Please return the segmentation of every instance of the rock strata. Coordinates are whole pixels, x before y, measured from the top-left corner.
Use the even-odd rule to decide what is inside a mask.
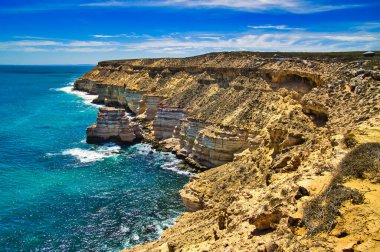
[[[173,137],[176,133],[176,128],[180,127],[180,122],[182,118],[184,118],[185,115],[182,109],[176,108],[162,108],[158,110],[158,111],[153,122],[153,126],[154,138],[157,140],[164,140]]]
[[[339,210],[342,214],[336,221],[339,229],[312,237],[307,236],[303,213],[304,206],[322,192],[338,169],[340,161],[355,145],[380,141],[380,92],[378,58],[363,58],[361,53],[263,53],[236,52],[232,53],[213,53],[189,58],[104,61],[77,81],[75,87],[98,93],[98,101],[118,108],[100,110],[97,124],[88,128],[89,142],[114,138],[127,142],[140,138],[137,124],[126,117],[125,110],[132,111],[144,130],[144,139],[153,141],[163,148],[176,153],[192,164],[204,169],[211,168],[193,177],[180,193],[188,212],[180,216],[173,227],[164,231],[160,239],[130,249],[130,251],[341,251],[336,248],[346,248],[361,251],[377,251],[380,247],[377,237],[380,231],[370,223],[380,223],[379,215],[371,214],[364,216],[359,213],[364,209],[378,209],[371,200],[359,206],[344,205]],[[372,199],[380,195],[378,191],[363,191],[364,196]],[[360,223],[361,230],[354,228],[355,216],[361,216]],[[369,182],[359,181],[354,188],[361,188]],[[342,237],[343,230],[351,230]],[[378,188],[376,184],[367,188]]]
[[[152,121],[155,118],[160,104],[163,99],[163,97],[162,96],[146,95],[143,98],[143,99],[140,104],[140,109],[139,113],[141,118],[143,118],[148,121]]]
[[[80,79],[82,80],[77,80],[74,84],[74,89],[81,91],[88,92],[90,94],[98,94],[97,89],[96,83],[92,81],[85,79]]]
[[[139,125],[131,120],[125,110],[125,109],[114,108],[110,107],[100,107],[99,110],[97,121],[96,123],[88,127],[86,132],[87,136],[87,143],[98,143],[110,141],[122,142],[127,143],[131,143],[136,141],[142,138],[140,131]]]
[[[193,147],[191,152],[189,156],[197,161],[202,164],[208,167],[213,167],[217,166],[222,165],[233,160],[234,158],[234,154],[238,153],[249,147],[248,146],[247,137],[247,133],[243,132],[233,132],[233,130],[220,129],[209,127],[199,131],[195,139]]]

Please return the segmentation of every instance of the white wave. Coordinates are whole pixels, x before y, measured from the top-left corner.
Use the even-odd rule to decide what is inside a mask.
[[[158,234],[161,238],[162,233],[163,235],[164,230],[173,226],[174,226],[176,219],[176,217],[172,218],[170,218],[161,222],[160,223],[155,225]]]
[[[106,144],[101,146],[100,146],[95,149],[91,150],[89,150],[78,148],[74,148],[66,150],[62,152],[62,155],[70,155],[74,157],[82,163],[96,162],[97,161],[114,156],[119,155],[121,147],[114,144]]]
[[[159,152],[153,148],[152,145],[148,144],[136,144],[135,147],[138,154],[144,155],[153,154],[157,154],[159,153],[159,155],[155,155],[154,158],[157,162],[165,162],[161,166],[162,169],[169,170],[177,173],[178,174],[189,176],[191,176],[194,174],[191,172],[180,169],[179,164],[183,162],[177,158],[173,153],[165,152]]]
[[[128,233],[130,230],[130,228],[124,225],[121,225],[120,230],[120,232],[124,233]]]
[[[82,91],[74,90],[73,86],[73,82],[71,82],[69,86],[67,86],[60,88],[55,89],[56,91],[60,91],[75,95],[81,98],[86,105],[90,105],[96,107],[101,107],[104,105],[100,105],[92,103],[92,102],[96,97],[97,99],[97,95],[92,95]]]
[[[166,162],[162,165],[161,166],[162,169],[169,170],[181,175],[192,176],[193,174],[193,173],[189,171],[183,170],[179,167],[179,164],[183,162],[182,161],[176,158],[174,154],[170,153],[168,153]]]
[[[150,144],[136,144],[135,147],[136,147],[137,153],[145,155],[152,153],[156,153],[157,151],[155,149],[154,150]]]
[[[86,150],[78,148],[74,148],[72,149],[66,150],[61,153],[64,155],[69,155],[73,156],[83,163],[94,162],[100,160],[101,160],[107,157],[107,155],[101,153],[95,152],[97,151]]]
[[[138,241],[140,238],[138,234],[134,233],[131,238],[131,240],[136,241]]]

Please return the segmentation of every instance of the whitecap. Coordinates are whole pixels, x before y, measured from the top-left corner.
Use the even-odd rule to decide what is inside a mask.
[[[70,85],[64,87],[53,89],[57,91],[61,91],[66,93],[75,95],[81,98],[86,105],[90,105],[96,107],[101,107],[104,105],[100,105],[92,103],[93,100],[99,96],[95,95],[92,95],[82,91],[74,90],[73,86],[73,82],[70,82]]]
[[[161,166],[162,169],[169,170],[177,173],[178,174],[189,176],[193,175],[193,173],[192,172],[180,169],[179,164],[183,162],[177,158],[173,153],[165,152],[159,152],[154,149],[151,144],[137,144],[135,146],[137,153],[143,155],[154,154],[158,154],[160,155],[155,155],[154,158],[159,163],[164,162]]]
[[[164,230],[173,226],[174,226],[176,219],[176,217],[172,218],[170,218],[166,220],[162,221],[159,223],[155,225],[157,232],[157,234],[161,237],[162,233],[163,235]]]
[[[96,151],[80,149],[81,148],[72,148],[74,149],[69,149],[62,152],[63,155],[70,155],[74,157],[80,161],[82,163],[94,162],[100,160],[101,160],[107,157],[107,155],[103,153],[96,152]]]
[[[135,147],[137,151],[137,153],[144,155],[146,155],[152,153],[156,153],[156,150],[152,148],[153,147],[149,144],[138,144],[136,145],[135,146]]]
[[[86,163],[99,161],[113,156],[119,155],[121,147],[117,145],[113,144],[106,144],[104,145],[96,147],[98,148],[87,150],[88,149],[74,148],[62,151],[62,155],[70,155],[74,157],[82,163]]]
[[[161,168],[167,170],[169,170],[181,175],[192,176],[193,174],[192,172],[180,169],[179,164],[183,162],[182,161],[176,158],[175,155],[170,153],[170,154],[164,164],[161,165]]]
[[[178,174],[188,176],[192,176],[193,174],[192,172],[184,170],[181,169],[177,166],[179,162],[169,162],[162,165],[161,166],[162,169],[169,170],[177,173]]]
[[[124,233],[128,233],[130,230],[130,228],[124,225],[121,225],[120,230],[120,232]]]
[[[131,240],[136,241],[138,241],[140,238],[138,234],[134,233],[131,238]]]

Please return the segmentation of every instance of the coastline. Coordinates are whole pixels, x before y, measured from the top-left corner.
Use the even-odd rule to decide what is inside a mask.
[[[300,249],[313,245],[313,238],[307,238],[302,215],[306,203],[321,193],[322,189],[328,185],[332,175],[345,155],[351,151],[354,146],[380,140],[377,132],[380,127],[378,117],[379,87],[375,84],[379,79],[377,70],[368,59],[353,60],[345,58],[308,55],[281,58],[261,57],[259,53],[214,53],[182,59],[162,59],[113,61],[103,62],[75,82],[76,89],[99,94],[95,101],[116,109],[102,110],[91,134],[97,134],[106,141],[111,136],[127,135],[132,139],[140,134],[157,148],[168,150],[204,171],[192,177],[180,192],[182,200],[188,211],[178,218],[175,226],[165,231],[160,240],[134,247],[130,251],[163,250],[219,250],[227,246],[244,251],[248,248],[266,251],[271,248]],[[137,116],[131,121],[123,119],[125,111],[131,111]],[[334,247],[338,242],[332,235],[323,246]],[[371,234],[366,234],[366,245],[370,242]],[[355,239],[359,233],[352,231],[351,238]],[[347,144],[348,138],[352,139],[353,146]]]
[[[198,167],[194,166],[185,159],[184,156],[179,155],[174,151],[169,148],[165,148],[165,146],[161,146],[158,142],[151,139],[144,139],[146,138],[129,143],[130,142],[116,141],[111,139],[108,141],[99,142],[100,146],[104,145],[108,146],[108,143],[112,143],[109,147],[118,146],[125,147],[138,144],[149,144],[153,150],[158,151],[165,153],[170,153],[176,155],[174,156],[183,162],[172,162],[176,163],[176,167],[168,167],[163,169],[170,170],[179,174],[185,175],[190,177],[194,175],[199,172]],[[55,90],[65,92],[69,94],[75,95],[82,99],[86,105],[94,106],[96,108],[100,108],[105,106],[104,104],[96,103],[92,102],[98,97],[94,93],[90,93],[84,90],[78,90],[74,88],[74,80],[66,86],[61,88],[58,88]],[[114,153],[118,153],[120,149],[115,149]],[[65,152],[69,154],[70,149]],[[133,116],[130,117],[133,118]]]
[[[139,149],[138,152],[146,155],[150,155],[156,152],[161,152],[164,156],[171,155],[170,160],[162,165],[161,168],[189,178],[193,177],[197,171],[187,163],[185,159],[179,159],[175,152],[161,147],[155,142],[148,139],[142,139],[139,141],[135,141],[131,143],[119,141],[111,141],[101,142],[95,145],[100,148],[101,152],[91,153],[88,151],[77,148],[65,150],[59,155],[67,155],[72,156],[79,160],[82,164],[94,162],[119,155],[124,153],[123,148],[133,146]],[[98,96],[86,91],[74,89],[74,81],[69,83],[71,84],[61,88],[54,89],[57,91],[61,91],[81,98],[86,105],[92,106],[98,109],[105,106],[104,104],[94,103],[93,102]],[[170,228],[175,224],[176,217],[163,222],[159,224],[156,224],[159,236],[161,236],[165,229]],[[124,244],[124,248],[129,248],[135,246],[127,242]],[[49,156],[58,155],[58,153],[51,153]],[[138,236],[130,238],[133,240]],[[103,151],[103,146],[106,148]],[[176,214],[180,215],[181,213]]]
[[[91,69],[87,67],[13,67],[0,69],[3,105],[0,135],[2,136],[1,171],[1,216],[0,241],[1,247],[12,251],[33,250],[99,250],[116,251],[122,249],[125,242],[129,242],[131,246],[158,239],[163,229],[167,229],[172,220],[185,210],[177,191],[189,180],[188,174],[177,174],[177,158],[172,154],[155,151],[147,143],[128,147],[107,143],[96,145],[86,144],[84,129],[96,118],[97,108],[86,103],[76,94],[68,94],[64,91],[71,92],[71,88],[62,90],[74,77],[78,77]]]

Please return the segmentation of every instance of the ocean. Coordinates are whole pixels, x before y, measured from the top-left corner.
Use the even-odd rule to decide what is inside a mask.
[[[76,91],[72,91],[72,82],[93,67],[89,66],[0,66],[0,247],[2,251],[114,251],[159,238],[164,229],[174,224],[175,218],[185,210],[179,196],[178,192],[189,179],[189,173],[177,171],[178,160],[173,154],[156,151],[148,144],[138,144],[128,147],[108,143],[101,145],[90,145],[85,142],[85,129],[96,120],[97,106],[89,102],[95,97]]]

